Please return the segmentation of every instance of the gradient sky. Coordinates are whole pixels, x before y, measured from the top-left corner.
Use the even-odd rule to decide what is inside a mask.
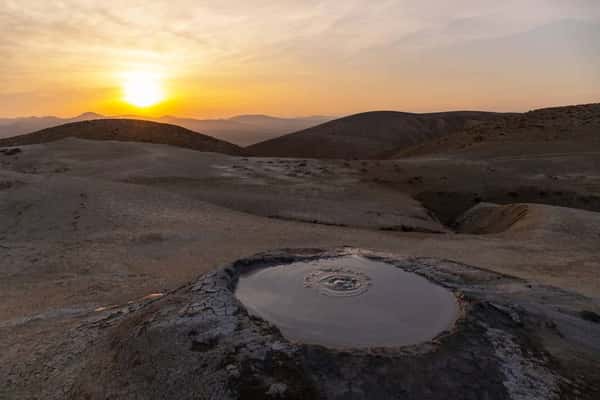
[[[0,0],[0,116],[54,115],[71,116],[88,110],[112,115],[133,112],[153,115],[174,114],[181,116],[212,117],[246,113],[264,113],[286,116],[318,114],[339,115],[377,109],[420,111],[471,109],[518,111],[545,106],[600,101],[600,0],[456,0],[448,1],[414,0],[379,1],[365,0],[324,1],[312,0],[170,0],[120,1],[62,0]],[[169,100],[144,112],[126,105],[121,99],[121,75],[138,69],[162,75]]]

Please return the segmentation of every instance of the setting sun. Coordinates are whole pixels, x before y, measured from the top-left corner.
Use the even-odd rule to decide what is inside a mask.
[[[147,107],[152,106],[164,100],[165,95],[160,77],[158,75],[146,72],[132,72],[124,75],[123,84],[123,96],[125,102],[138,107]]]
[[[600,0],[224,0],[0,0],[0,399],[132,400],[137,399],[369,399],[600,400]]]

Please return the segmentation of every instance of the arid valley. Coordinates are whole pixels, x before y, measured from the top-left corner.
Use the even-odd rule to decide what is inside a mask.
[[[240,349],[251,344],[225,336],[195,349],[196,338],[184,330],[214,329],[182,311],[198,302],[190,288],[203,275],[244,259],[301,259],[325,251],[400,259],[427,277],[432,267],[417,266],[457,264],[449,273],[463,286],[444,285],[463,295],[471,313],[487,313],[515,332],[516,349],[497,350],[495,361],[467,360],[462,379],[469,381],[473,366],[483,362],[502,381],[502,363],[517,363],[508,367],[543,371],[496,388],[473,388],[473,398],[539,398],[542,389],[548,398],[597,398],[600,386],[600,276],[600,105],[581,105],[507,115],[371,113],[345,118],[245,149],[169,125],[130,120],[96,120],[79,122],[0,141],[1,282],[0,333],[0,395],[4,398],[166,398],[233,398],[247,392],[274,399],[273,388],[287,388],[284,398],[304,398],[315,391],[326,397],[368,398],[374,383],[364,371],[359,379],[352,377],[371,363],[400,357],[396,350],[342,353],[354,360],[347,366],[323,347],[269,350],[266,355],[246,354]],[[443,391],[415,376],[404,389],[415,398],[440,398],[459,389],[453,379],[437,381]],[[482,285],[476,274],[497,276],[485,299],[470,293]],[[392,398],[403,380],[380,385],[381,398]],[[328,370],[304,369],[319,357],[330,357]],[[267,343],[284,340],[279,332],[253,333]],[[337,390],[311,375],[332,374],[335,369]],[[251,381],[223,367],[253,369]],[[184,351],[196,360],[170,361]],[[379,136],[364,128],[365,122],[379,127]],[[440,339],[437,346],[456,346],[451,339]],[[352,379],[364,387],[343,389]],[[225,367],[206,361],[207,357],[225,362]],[[270,360],[280,352],[286,356],[280,361]]]

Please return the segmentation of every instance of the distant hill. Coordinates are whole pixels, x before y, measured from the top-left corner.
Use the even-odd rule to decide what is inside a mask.
[[[49,142],[71,137],[94,140],[110,140],[143,142],[169,145],[188,148],[201,151],[222,153],[233,155],[242,154],[242,149],[236,145],[174,125],[147,121],[127,119],[96,119],[88,121],[74,122],[15,137],[0,139],[0,146],[10,146],[34,144]]]
[[[37,117],[1,118],[0,121],[0,139],[24,134],[33,132],[50,127],[57,126],[69,123],[95,119],[104,118],[101,114],[87,112],[72,118],[63,118],[52,116]]]
[[[259,156],[313,158],[377,158],[396,149],[410,147],[434,138],[442,137],[495,118],[500,114],[483,112],[465,111],[419,114],[388,111],[376,111],[353,115],[324,123],[320,125],[247,147],[249,154]]]
[[[332,119],[332,117],[318,116],[291,118],[280,118],[263,115],[243,115],[225,119],[205,119],[183,118],[172,116],[166,116],[159,118],[149,118],[132,115],[128,116],[115,116],[111,117],[88,112],[73,118],[61,118],[52,116],[40,117],[0,118],[0,138],[11,137],[69,123],[97,119],[135,119],[166,123],[181,126],[190,130],[209,135],[238,145],[245,146],[320,124]]]
[[[191,130],[202,132],[221,139],[241,146],[245,146],[317,125],[332,119],[332,117],[321,116],[317,116],[293,118],[281,118],[262,115],[242,115],[226,119],[196,119],[167,116],[160,118],[159,121],[179,125]]]
[[[402,148],[390,154],[389,158],[457,152],[467,152],[486,157],[558,152],[582,152],[600,149],[600,104],[587,104],[539,109],[520,114],[508,114],[465,129],[448,136],[433,139],[408,148]]]

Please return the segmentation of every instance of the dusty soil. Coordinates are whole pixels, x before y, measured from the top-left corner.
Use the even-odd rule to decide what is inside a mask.
[[[75,387],[95,397],[90,381],[99,369],[99,382],[109,382],[118,371],[127,371],[129,363],[114,359],[86,356],[109,346],[111,337],[117,338],[112,352],[131,341],[138,349],[149,348],[130,335],[149,314],[134,311],[110,321],[108,330],[88,330],[89,318],[103,320],[107,315],[93,311],[105,307],[147,304],[144,296],[169,292],[196,280],[200,275],[257,253],[282,248],[338,248],[345,245],[402,257],[432,257],[469,265],[542,288],[538,304],[560,310],[568,303],[569,313],[583,328],[582,340],[588,342],[597,328],[600,286],[600,149],[589,146],[584,152],[522,154],[518,156],[494,156],[460,152],[400,160],[364,161],[248,158],[200,152],[156,144],[68,139],[49,143],[20,146],[20,151],[0,154],[0,398],[39,398]],[[570,341],[550,335],[547,342],[535,341],[533,348],[549,352],[558,366],[543,364],[563,376],[565,366],[600,365],[596,353],[564,351]],[[189,300],[186,289],[159,300],[176,308]],[[505,371],[498,367],[494,382],[503,388],[497,395],[509,393]],[[337,357],[317,352],[307,363],[322,359],[339,366]],[[141,365],[152,365],[152,374],[163,374],[162,365],[143,359]],[[358,369],[384,365],[362,359],[356,359]],[[471,208],[481,202],[492,203],[485,213]],[[530,331],[510,330],[518,338],[530,338]],[[464,371],[465,380],[476,381],[476,371]],[[305,388],[301,370],[297,375],[297,388]],[[129,398],[120,386],[112,394]],[[514,204],[507,213],[494,208]],[[586,385],[593,385],[593,379],[584,373]],[[580,364],[569,359],[569,355],[584,359]],[[193,363],[196,372],[209,367]],[[349,375],[340,375],[341,386]],[[331,387],[326,397],[335,398]]]

